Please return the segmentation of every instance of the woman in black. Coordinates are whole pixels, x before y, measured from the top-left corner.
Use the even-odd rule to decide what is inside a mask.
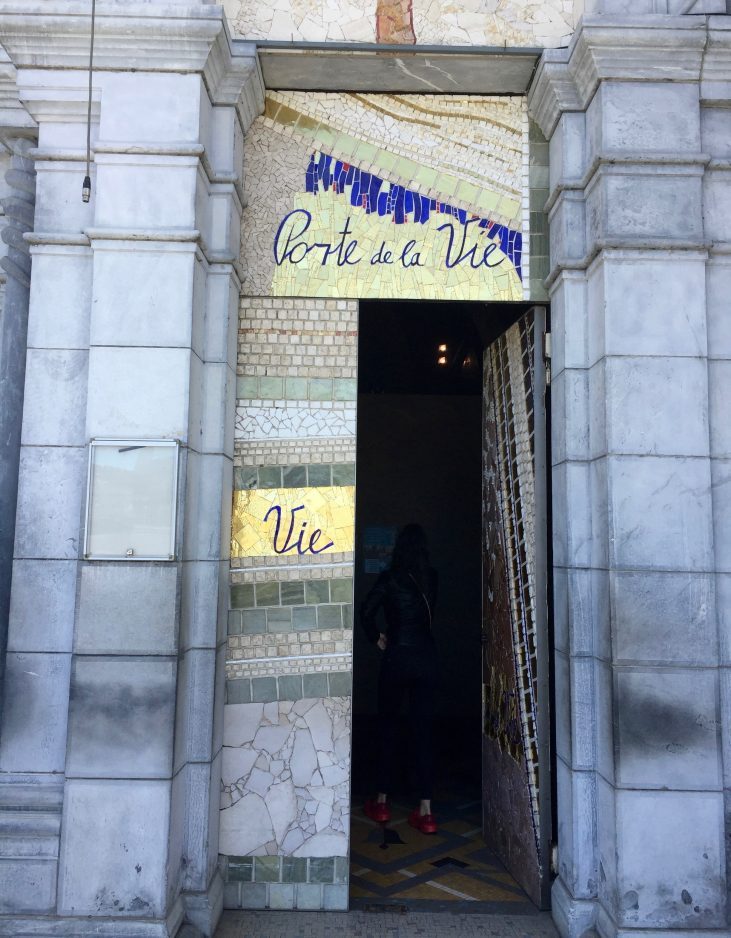
[[[361,621],[368,637],[384,652],[379,678],[378,699],[380,732],[379,792],[376,800],[369,799],[365,806],[366,815],[379,822],[391,820],[387,794],[391,791],[398,744],[398,716],[404,697],[408,696],[408,708],[412,762],[421,805],[409,815],[409,823],[424,833],[435,833],[437,828],[431,809],[433,767],[432,722],[437,675],[437,654],[432,632],[432,622],[437,592],[437,574],[429,564],[426,536],[418,524],[409,524],[398,534],[389,568],[381,574],[361,606]],[[376,622],[382,609],[385,620],[385,629]]]

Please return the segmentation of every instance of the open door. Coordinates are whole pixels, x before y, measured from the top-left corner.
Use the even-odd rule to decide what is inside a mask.
[[[547,577],[545,368],[543,358],[545,308],[535,306],[485,349],[484,357],[483,440],[483,607],[482,630],[483,707],[483,826],[485,839],[538,907],[550,907],[550,846],[551,842],[549,674],[547,624]]]

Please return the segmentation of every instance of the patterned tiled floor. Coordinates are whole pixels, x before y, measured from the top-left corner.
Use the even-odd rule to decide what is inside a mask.
[[[437,807],[438,832],[434,835],[423,835],[408,824],[407,817],[411,806],[397,803],[392,805],[392,819],[386,826],[375,823],[364,815],[361,804],[354,802],[351,832],[351,908],[368,910],[386,906],[394,911],[442,911],[520,915],[533,915],[537,911],[526,895],[481,839],[481,802],[456,799],[451,801],[440,800]]]

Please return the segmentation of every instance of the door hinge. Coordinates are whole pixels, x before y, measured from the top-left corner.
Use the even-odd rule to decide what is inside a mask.
[[[548,332],[543,333],[543,359],[545,367],[545,382],[548,387],[551,383],[551,357],[552,353],[551,344],[551,333],[547,331]]]

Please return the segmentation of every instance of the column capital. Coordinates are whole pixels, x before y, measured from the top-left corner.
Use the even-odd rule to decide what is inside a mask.
[[[231,40],[222,7],[210,4],[158,2],[140,2],[132,0],[97,0],[95,29],[94,68],[96,72],[118,71],[199,72],[206,83],[213,103],[235,106],[245,130],[263,107],[263,82],[254,44]],[[67,0],[0,0],[0,38],[6,51],[9,66],[21,69],[87,70],[89,59],[90,13]],[[2,104],[2,63],[0,59],[0,108]]]
[[[548,139],[551,135],[562,112],[585,110],[601,81],[696,82],[701,79],[709,34],[713,30],[717,57],[724,58],[731,32],[724,22],[729,17],[675,16],[658,14],[651,16],[627,16],[593,15],[583,17],[567,50],[545,50],[528,97],[530,113]],[[715,28],[712,21],[721,21]]]
[[[0,141],[7,149],[11,149],[10,140],[20,136],[35,137],[37,133],[37,124],[20,101],[17,84],[17,70],[13,64],[6,50],[0,45]]]

